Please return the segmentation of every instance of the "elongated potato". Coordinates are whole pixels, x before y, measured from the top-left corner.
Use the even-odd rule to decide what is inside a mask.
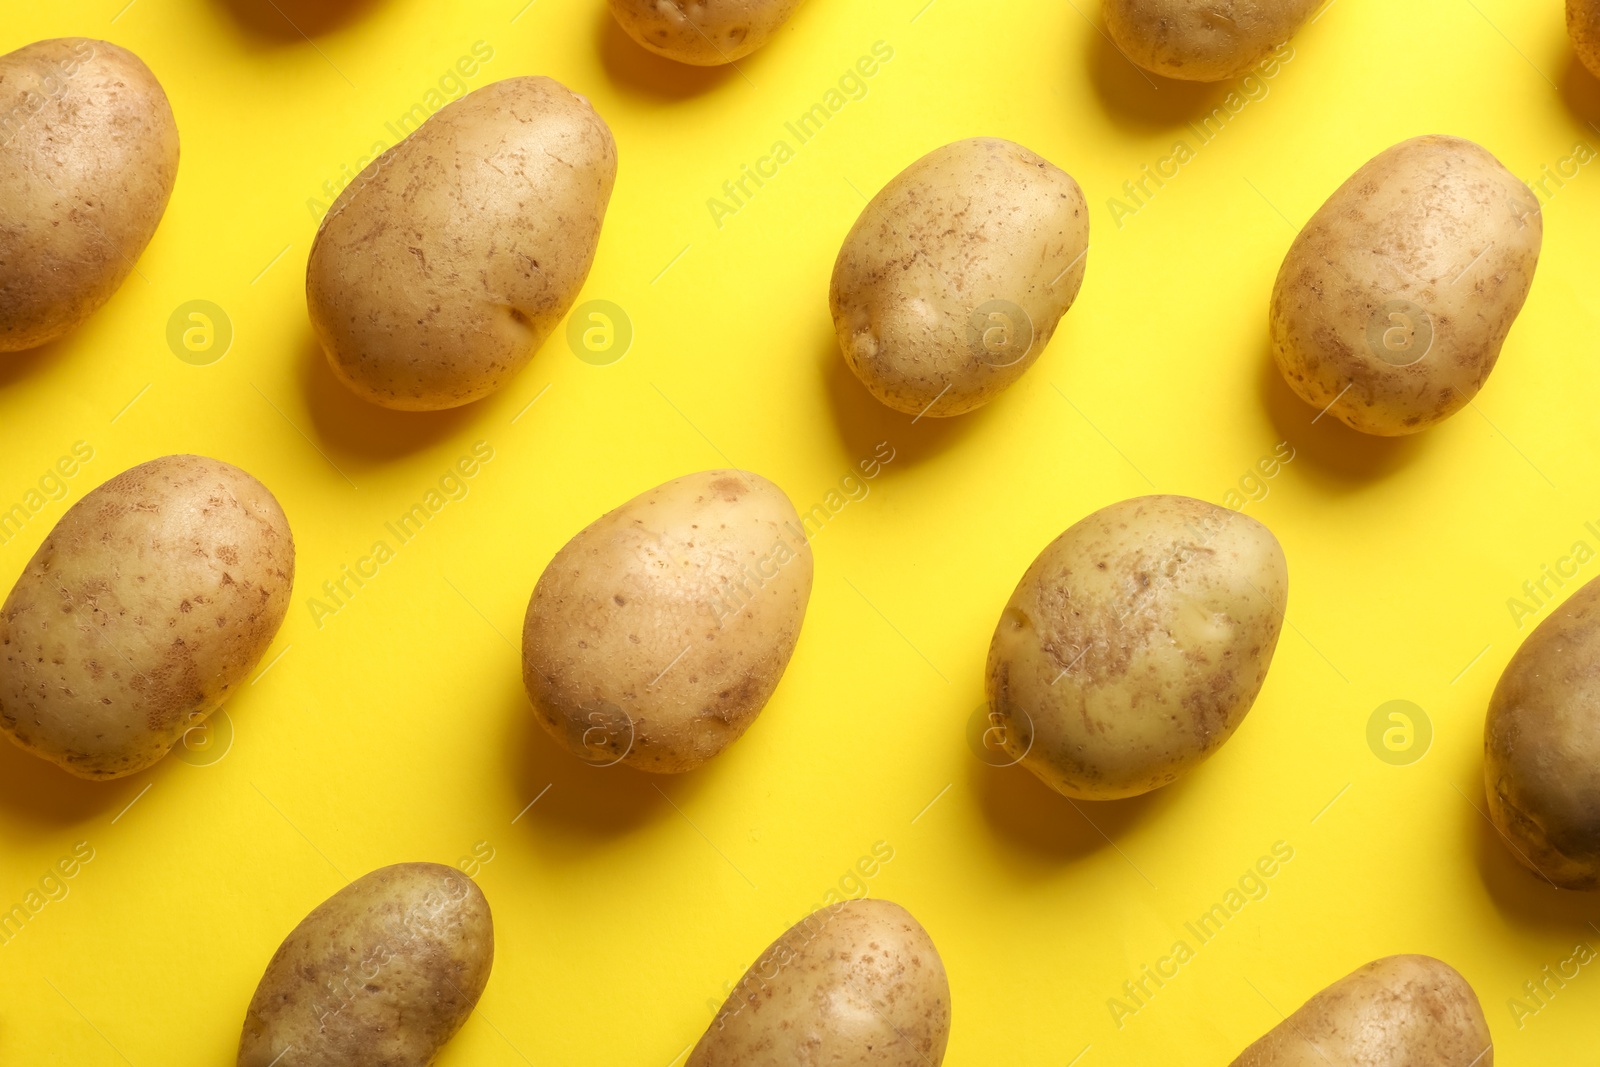
[[[1560,887],[1579,890],[1600,890],[1600,698],[1600,580],[1591,580],[1565,601],[1529,635],[1507,665],[1493,694],[1486,721],[1484,774],[1489,813],[1515,856],[1525,865]]]
[[[1494,1067],[1492,1038],[1476,995],[1464,978],[1447,964],[1427,956],[1405,955],[1375,960],[1323,990],[1233,1061],[1232,1067],[1358,1067]]]
[[[788,929],[747,971],[687,1060],[686,1067],[796,1067],[801,1064],[834,1067],[938,1067],[943,1061],[950,1028],[951,996],[943,964],[928,934],[906,910],[885,900],[859,899],[825,907]]]
[[[1103,8],[1106,31],[1124,55],[1148,71],[1176,79],[1204,82],[1222,81],[1241,76],[1262,60],[1273,48],[1292,37],[1323,0],[1104,0]]]
[[[244,471],[213,459],[183,455],[156,459],[127,470],[87,494],[64,515],[29,563],[0,610],[0,726],[16,744],[84,778],[114,778],[154,765],[188,731],[223,704],[264,655],[287,613],[294,572],[294,544],[286,518],[270,492]]]
[[[800,0],[609,0],[611,12],[630,37],[649,51],[686,64],[708,66],[732,63],[759,49],[791,17]]]
[[[1392,147],[1363,166],[1330,197],[1295,239],[1278,274],[1270,310],[1272,353],[1289,386],[1312,407],[1329,412],[1354,429],[1374,435],[1397,436],[1425,430],[1465,406],[1482,388],[1529,293],[1542,244],[1542,217],[1536,196],[1484,148],[1460,138],[1427,135]]]
[[[566,543],[541,575],[527,609],[523,639],[524,682],[541,724],[576,755],[593,764],[627,763],[642,770],[669,773],[693,770],[744,734],[774,692],[798,641],[812,582],[812,556],[800,518],[780,488],[748,471],[716,470],[686,476],[656,487],[601,517]]]
[[[155,233],[174,188],[179,159],[179,136],[170,104],[158,80],[136,55],[108,42],[78,37],[39,41],[0,57],[0,353],[43,345],[74,330],[117,292]]]
[[[987,689],[992,719],[1009,755],[1066,797],[1096,800],[1129,797],[1168,784],[1209,756],[1233,734],[1260,692],[1279,636],[1287,599],[1287,568],[1281,548],[1267,527],[1237,512],[1180,496],[1149,496],[1112,504],[1078,522],[1045,548],[1020,581],[999,620],[988,656]]]
[[[1039,357],[1082,286],[1089,241],[1088,211],[1082,191],[1071,176],[1022,146],[997,138],[979,138],[949,144],[924,156],[891,181],[867,206],[843,243],[831,278],[830,303],[838,340],[847,364],[877,400],[901,412],[936,417],[963,414],[987,403],[1016,381]]]
[[[240,1067],[425,1067],[469,1017],[489,979],[494,957],[493,923],[488,903],[474,881],[456,869],[434,863],[402,863],[378,869],[356,880],[318,906],[285,938],[266,968],[247,1011],[237,1058]]]
[[[546,77],[517,77],[485,86],[448,105],[362,171],[334,202],[315,239],[307,268],[307,299],[312,324],[336,375],[357,394],[378,405],[403,410],[431,410],[460,406],[495,392],[525,365],[570,308],[590,271],[615,178],[617,155],[611,132],[585,99]]]

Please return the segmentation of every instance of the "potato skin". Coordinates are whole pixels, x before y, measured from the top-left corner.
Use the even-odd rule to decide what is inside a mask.
[[[319,905],[286,937],[269,963],[247,1010],[237,1061],[238,1067],[424,1067],[463,1025],[487,985],[495,954],[490,906],[473,880],[453,867],[417,861],[381,868],[356,880]]]
[[[799,0],[609,0],[610,10],[625,32],[644,49],[679,62],[699,66],[717,66],[737,61],[760,48],[787,22],[798,6]]]
[[[1566,8],[1567,26],[1576,54],[1587,70],[1596,77],[1600,77],[1600,0],[1567,0]]]
[[[1564,889],[1600,890],[1600,698],[1600,579],[1586,583],[1534,629],[1507,665],[1492,696],[1486,720],[1484,776],[1490,816],[1522,863]]]
[[[1230,1067],[1328,1067],[1329,1063],[1382,1067],[1416,1067],[1422,1065],[1493,1067],[1494,1056],[1489,1029],[1474,990],[1458,972],[1439,960],[1420,955],[1400,955],[1373,961],[1323,990],[1235,1059]]]
[[[948,144],[919,159],[885,186],[862,213],[842,245],[832,276],[829,300],[841,350],[849,367],[878,400],[900,412],[938,417],[963,414],[990,402],[1036,362],[1082,286],[1089,240],[1089,218],[1084,194],[1071,176],[1019,144],[996,138],[977,138]],[[993,309],[991,302],[1004,302],[1021,310],[1024,320],[1012,323],[1015,312]],[[1031,345],[1024,348],[1024,327],[1031,323]]]
[[[1281,267],[1272,297],[1270,321],[1273,358],[1292,390],[1313,407],[1328,410],[1354,430],[1394,437],[1424,430],[1459,410],[1481,389],[1530,290],[1542,242],[1542,217],[1536,196],[1484,148],[1458,137],[1424,136],[1395,145],[1368,162],[1336,191],[1297,236]]]
[[[174,187],[179,159],[179,135],[169,102],[158,80],[136,55],[108,42],[81,37],[39,41],[0,57],[0,233],[0,352],[21,351],[53,341],[72,331],[109,300],[130,273],[158,227]]]
[[[288,610],[294,571],[294,543],[286,518],[272,494],[245,471],[213,459],[182,454],[156,459],[127,470],[88,493],[63,516],[34,555],[0,610],[0,728],[19,746],[81,777],[100,779],[130,775],[159,761],[187,731],[222,705],[269,648]]]
[[[310,319],[336,376],[366,401],[400,410],[436,410],[470,403],[500,388],[525,365],[571,307],[591,268],[615,177],[618,154],[610,130],[584,99],[548,77],[520,77],[489,84],[446,106],[398,145],[378,157],[340,194],[318,231],[307,266],[307,296]]]
[[[591,763],[623,762],[642,770],[668,774],[693,770],[743,735],[774,692],[795,648],[811,590],[813,562],[801,521],[782,490],[757,474],[717,469],[679,478],[648,491],[601,517],[570,540],[544,569],[529,603],[523,634],[524,682],[540,723],[569,749]]]
[[[1006,751],[1059,793],[1076,799],[1103,800],[1136,796],[1171,782],[1209,756],[1232,735],[1259,694],[1277,642],[1287,601],[1287,568],[1281,547],[1266,526],[1231,510],[1181,496],[1149,496],[1115,503],[1088,516],[1051,542],[1028,569],[1003,612],[989,651],[986,688],[991,711],[1004,732]]]
[[[1322,0],[1104,0],[1103,13],[1107,33],[1123,53],[1144,69],[1169,78],[1202,82],[1222,81],[1241,76],[1266,57],[1272,49],[1292,37],[1316,9]]]
[[[861,898],[827,906],[804,919],[775,941],[746,973],[691,1054],[685,1067],[793,1067],[800,1064],[825,1064],[829,1067],[939,1067],[943,1060],[950,1028],[951,998],[943,963],[925,929],[898,904]]]

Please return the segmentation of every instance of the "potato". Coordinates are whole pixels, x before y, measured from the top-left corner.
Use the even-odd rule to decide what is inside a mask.
[[[674,479],[612,510],[572,538],[552,559],[537,583],[527,610],[523,638],[524,682],[541,724],[578,756],[593,764],[625,763],[646,771],[672,773],[693,770],[743,735],[774,692],[797,643],[812,583],[813,560],[802,522],[782,490],[754,473],[717,469]]]
[[[1008,754],[1065,797],[1096,800],[1130,797],[1168,784],[1209,756],[1233,734],[1260,691],[1279,636],[1287,598],[1287,565],[1275,536],[1253,518],[1197,500],[1178,496],[1151,496],[1114,503],[1075,524],[1044,549],[1022,578],[1001,616],[989,650],[986,686],[992,720]]]
[[[1083,284],[1090,223],[1084,195],[1072,177],[1022,146],[997,138],[976,138],[937,148],[896,176],[867,206],[843,243],[832,276],[830,301],[835,329],[846,362],[878,401],[912,415],[953,416],[979,408],[1017,380],[1038,358]]]
[[[1484,775],[1490,816],[1521,862],[1561,888],[1600,890],[1600,689],[1600,578],[1586,583],[1534,629],[1508,663],[1493,694],[1486,721]]]
[[[445,106],[411,135],[370,163],[337,198],[316,235],[307,269],[307,297],[311,322],[337,377],[367,401],[398,410],[432,410],[456,407],[484,397],[503,386],[524,366],[571,307],[590,270],[616,174],[616,148],[610,131],[586,100],[546,77],[519,77],[487,85]]]
[[[732,63],[759,49],[791,17],[800,0],[609,0],[611,12],[628,35],[649,51],[686,64],[712,66]]]
[[[1591,74],[1600,77],[1600,0],[1567,0],[1566,13],[1568,30],[1578,57]]]
[[[273,640],[288,610],[294,571],[294,544],[286,518],[272,494],[248,473],[215,459],[180,454],[156,459],[127,470],[93,490],[68,510],[30,561],[0,610],[0,726],[16,744],[80,777],[102,779],[133,774],[159,761],[185,733],[222,705],[259,662]]]
[[[270,961],[249,1005],[240,1042],[237,1067],[425,1067],[467,1020],[488,982],[494,955],[492,919],[488,903],[474,881],[453,867],[416,861],[384,867],[360,877],[318,906],[288,934]]]
[[[1484,384],[1530,289],[1542,241],[1542,215],[1535,195],[1482,147],[1456,137],[1426,136],[1395,145],[1367,163],[1328,199],[1293,242],[1278,275],[1270,310],[1272,355],[1291,388],[1307,403],[1370,435],[1396,436],[1424,430],[1465,406]]]
[[[1292,37],[1323,0],[1104,0],[1103,8],[1106,31],[1123,54],[1148,71],[1170,78],[1201,82],[1215,82],[1239,77],[1258,64],[1272,49]]]
[[[108,42],[80,37],[39,41],[0,57],[0,352],[20,351],[56,340],[79,326],[118,290],[153,237],[173,191],[179,159],[179,136],[169,102],[158,80],[136,55]]]
[[[747,971],[689,1057],[685,1067],[793,1067],[813,1064],[831,1067],[939,1067],[944,1057],[950,1027],[951,997],[943,964],[928,934],[904,908],[886,901],[858,899],[827,906],[788,929]]]
[[[1373,961],[1321,991],[1232,1062],[1232,1067],[1327,1067],[1331,1064],[1367,1067],[1493,1067],[1493,1048],[1488,1026],[1474,991],[1457,971],[1437,959],[1420,955],[1400,955]]]

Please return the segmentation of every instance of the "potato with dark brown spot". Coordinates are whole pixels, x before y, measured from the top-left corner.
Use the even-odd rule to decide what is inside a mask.
[[[609,0],[611,12],[625,32],[647,50],[682,63],[701,66],[715,66],[735,62],[762,47],[788,20],[798,6],[799,0]]]
[[[1394,437],[1427,429],[1465,406],[1484,385],[1530,290],[1542,243],[1542,214],[1535,195],[1484,148],[1460,138],[1428,135],[1394,146],[1367,163],[1330,197],[1295,239],[1280,269],[1270,306],[1271,353],[1291,389],[1310,405],[1365,433]]]
[[[1576,54],[1587,70],[1596,77],[1600,77],[1600,0],[1567,0],[1566,10],[1567,26]]]
[[[108,480],[68,510],[30,561],[0,611],[0,727],[17,744],[83,778],[113,778],[132,774],[157,762],[188,732],[224,703],[265,654],[287,613],[294,572],[294,544],[286,518],[272,494],[250,474],[214,459],[180,454],[149,461]]]
[[[1492,696],[1486,721],[1484,775],[1489,812],[1511,852],[1526,866],[1559,887],[1577,890],[1600,890],[1600,580],[1590,580],[1534,629],[1508,663]]]
[[[238,1067],[426,1067],[469,1017],[488,982],[494,955],[493,923],[488,903],[474,881],[453,867],[421,862],[390,865],[361,877],[318,906],[290,932],[271,959],[248,1007],[237,1059]]]
[[[1130,797],[1166,785],[1204,760],[1233,734],[1258,696],[1275,649],[1286,607],[1288,579],[1283,551],[1268,528],[1237,512],[1182,496],[1149,496],[1113,504],[1081,520],[1048,545],[1026,572],[1001,615],[988,656],[987,688],[993,732],[1011,757],[1068,798],[1096,800]]]
[[[905,909],[887,901],[861,899],[830,905],[808,916],[775,941],[743,976],[688,1059],[685,1067],[795,1067],[802,1064],[832,1067],[938,1067],[943,1062],[951,1022],[951,996],[943,964],[927,932]]]
[[[179,160],[179,137],[170,104],[158,80],[136,55],[108,42],[83,38],[39,41],[0,57],[0,352],[20,351],[50,342],[77,328],[118,290],[153,237],[173,191]]]
[[[1487,1023],[1473,989],[1457,971],[1437,959],[1420,955],[1404,955],[1375,960],[1321,991],[1234,1060],[1231,1067],[1489,1067],[1493,1067],[1494,1051]]]
[[[812,583],[812,557],[803,524],[781,489],[757,475],[734,470],[714,470],[675,479],[617,507],[571,538],[541,575],[527,609],[523,638],[524,681],[541,725],[579,757],[597,766],[623,762],[646,771],[676,773],[697,768],[741,736],[771,697],[796,646]]]
[[[589,274],[615,178],[618,155],[610,130],[586,100],[547,77],[517,77],[485,86],[449,104],[365,168],[336,200],[315,238],[306,273],[310,321],[337,377],[366,401],[400,410],[431,410],[455,407],[483,398],[503,386],[526,364],[571,307]]]
[[[1203,82],[1223,81],[1243,75],[1299,30],[1323,0],[1104,0],[1103,9],[1107,33],[1122,53],[1144,69],[1174,79]]]
[[[965,413],[987,404],[1016,381],[1037,361],[1082,286],[1089,244],[1089,215],[1083,193],[1073,177],[1019,144],[996,138],[978,138],[949,144],[926,155],[890,181],[866,207],[844,241],[836,261],[830,289],[830,304],[837,338],[846,363],[875,398],[893,409],[916,416],[943,417]]]

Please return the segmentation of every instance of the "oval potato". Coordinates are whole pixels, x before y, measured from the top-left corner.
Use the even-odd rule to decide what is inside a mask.
[[[787,22],[798,6],[799,0],[609,0],[610,8],[618,23],[632,39],[649,51],[685,64],[713,67],[734,62],[759,49]]]
[[[1071,176],[1022,146],[997,138],[977,138],[946,145],[921,158],[888,183],[864,210],[842,245],[831,280],[830,305],[841,350],[849,367],[879,401],[903,413],[940,417],[962,414],[986,404],[1022,376],[1039,357],[1082,286],[1089,239],[1089,218],[1083,192]]]
[[[1371,1067],[1419,1067],[1423,1065],[1493,1067],[1493,1046],[1488,1026],[1474,990],[1456,970],[1436,959],[1420,955],[1402,955],[1373,961],[1321,991],[1233,1061],[1231,1067],[1327,1067],[1331,1064]]]
[[[991,720],[1007,754],[1068,798],[1098,800],[1132,797],[1169,783],[1205,759],[1232,735],[1260,692],[1277,642],[1287,601],[1287,565],[1277,540],[1265,526],[1237,512],[1184,496],[1151,496],[1114,503],[1081,520],[1048,545],[1026,572],[1002,614],[989,650],[987,680]]]
[[[158,80],[135,54],[108,42],[81,37],[39,41],[0,57],[0,352],[18,351],[45,344],[71,332],[108,301],[132,271],[160,223],[174,187],[179,159],[179,135],[169,102]]]
[[[503,386],[526,364],[571,307],[590,271],[615,178],[617,153],[610,130],[585,99],[546,77],[518,77],[487,85],[449,104],[366,167],[336,200],[316,235],[307,268],[307,298],[311,323],[337,377],[367,401],[398,410],[432,410],[456,407],[484,397]]]
[[[1528,295],[1542,244],[1542,214],[1533,193],[1481,146],[1456,137],[1425,136],[1392,147],[1363,166],[1327,200],[1293,242],[1277,278],[1270,309],[1272,354],[1289,387],[1312,407],[1328,411],[1355,430],[1391,437],[1425,430],[1463,407],[1483,386]]]
[[[938,1067],[943,1061],[950,1029],[951,997],[943,964],[928,934],[908,912],[887,900],[859,899],[828,906],[803,919],[773,943],[747,971],[689,1057],[685,1067],[793,1067],[800,1064],[825,1064],[829,1067]]]
[[[247,1010],[237,1058],[238,1067],[425,1067],[467,1019],[487,984],[494,958],[493,922],[488,903],[473,880],[451,866],[418,862],[386,866],[359,878],[315,908],[286,937],[267,966]]]
[[[1323,0],[1104,0],[1103,11],[1107,33],[1122,53],[1145,70],[1174,79],[1203,82],[1226,81],[1245,74],[1277,46],[1294,36]]]
[[[286,518],[272,494],[245,471],[213,459],[180,454],[153,460],[123,472],[85,495],[53,528],[0,608],[0,727],[19,746],[84,778],[116,778],[137,772],[159,761],[184,735],[224,703],[265,654],[287,613],[294,573],[294,543]]]
[[[1600,580],[1592,580],[1580,588],[1534,629],[1508,663],[1494,691],[1486,720],[1484,773],[1489,813],[1519,861],[1563,889],[1600,890],[1600,697]]]
[[[800,518],[781,489],[754,473],[717,469],[675,479],[626,502],[578,533],[557,553],[540,577],[527,609],[523,639],[524,681],[540,723],[573,752],[594,765],[622,762],[646,771],[673,773],[694,769],[743,735],[775,691],[798,640],[812,583],[812,556]]]

